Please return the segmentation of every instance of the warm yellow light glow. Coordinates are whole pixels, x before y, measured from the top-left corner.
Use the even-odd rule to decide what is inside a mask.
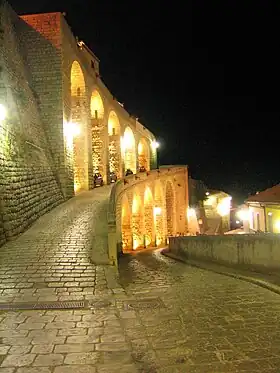
[[[77,192],[81,189],[79,188],[81,188],[79,183],[75,183],[74,186],[74,191]]]
[[[272,212],[269,212],[268,215],[271,216],[272,216]]]
[[[68,142],[72,141],[74,137],[79,135],[80,133],[80,126],[79,128],[78,124],[71,122],[66,122],[64,125],[64,135],[67,139]]]
[[[188,208],[187,211],[187,215],[188,219],[195,218],[196,218],[196,212],[194,208]]]
[[[275,229],[279,234],[280,230],[280,220],[277,220],[275,223]]]
[[[207,197],[208,196],[211,194],[208,192],[205,193]]]
[[[0,105],[0,119],[1,121],[5,120],[7,116],[7,112],[5,106],[1,104]]]
[[[155,149],[159,148],[160,144],[156,141],[153,141],[152,144],[153,149]]]
[[[140,197],[137,195],[136,195],[133,200],[132,207],[132,212],[133,214],[137,214],[138,213],[140,209],[141,201]]]
[[[219,203],[217,207],[217,211],[220,216],[225,216],[229,214],[230,213],[231,201],[231,197],[225,197],[227,198],[223,198]]]
[[[140,155],[143,151],[143,145],[141,141],[138,146],[138,152]]]
[[[157,216],[161,215],[162,209],[159,207],[154,207],[154,215]]]
[[[160,246],[162,243],[162,239],[160,238],[156,238],[156,246]]]
[[[102,99],[98,91],[94,91],[92,94],[90,103],[91,117],[97,119],[102,119],[104,116],[104,108]]]
[[[214,205],[215,205],[217,201],[217,197],[213,196],[209,196],[206,201],[206,204],[209,205],[209,204],[213,206]]]
[[[137,239],[133,239],[133,250],[136,250],[140,245],[139,240]]]
[[[128,149],[133,149],[134,144],[135,142],[132,130],[129,128],[127,128],[122,139],[122,145],[123,151],[127,150]]]
[[[243,221],[248,221],[250,218],[250,214],[248,209],[243,209],[239,211],[238,211],[237,215],[240,220]]]

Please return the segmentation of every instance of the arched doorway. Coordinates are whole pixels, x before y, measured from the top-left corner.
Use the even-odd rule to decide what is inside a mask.
[[[104,128],[104,107],[102,99],[98,91],[96,89],[92,94],[90,103],[92,127],[92,153],[93,173],[100,172],[104,178],[105,175],[106,165],[105,166],[106,160],[106,152],[104,140],[105,133]]]
[[[156,181],[155,185],[154,200],[154,216],[155,236],[155,240],[156,246],[160,246],[160,245],[164,244],[165,235],[164,232],[164,207],[163,190],[160,181]]]
[[[138,162],[139,168],[142,167],[144,167],[148,172],[150,169],[150,151],[149,146],[146,139],[145,138],[141,138],[138,145]]]
[[[132,207],[132,232],[133,246],[133,250],[135,250],[144,246],[144,242],[143,221],[143,212],[142,210],[143,206],[139,192],[135,190],[133,198]]]
[[[171,182],[169,181],[167,181],[166,186],[166,211],[167,231],[167,236],[173,236],[175,231],[174,223],[175,219],[174,220],[175,208],[175,202],[174,193]]]
[[[78,62],[74,60],[71,70],[71,121],[65,125],[66,132],[72,136],[71,142],[73,142],[73,162],[74,184],[74,189],[76,193],[82,190],[87,190],[89,186],[88,173],[88,139],[86,107],[86,93],[84,76],[81,68]]]
[[[111,172],[115,172],[118,178],[122,177],[121,176],[121,167],[120,162],[121,158],[120,149],[120,123],[118,117],[114,111],[111,111],[109,115],[108,122],[109,147],[109,171]]]
[[[127,169],[131,169],[133,173],[136,173],[136,157],[135,138],[133,132],[130,127],[126,127],[122,141],[122,148],[123,154],[124,166],[125,172]]]
[[[122,237],[122,249],[123,251],[127,251],[132,249],[132,239],[131,218],[131,213],[129,204],[128,200],[126,196],[125,195],[122,199],[121,227]]]
[[[152,246],[154,242],[154,206],[152,193],[149,187],[147,187],[144,194],[144,245],[145,247]]]

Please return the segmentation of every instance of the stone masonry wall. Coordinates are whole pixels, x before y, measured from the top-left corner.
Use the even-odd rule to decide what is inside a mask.
[[[30,80],[35,92],[35,97],[38,97],[38,102],[41,118],[48,140],[49,148],[53,158],[56,178],[61,185],[65,198],[67,195],[67,179],[65,167],[64,150],[62,93],[63,89],[62,74],[62,54],[61,17],[61,13],[48,13],[46,14],[25,15],[20,17],[25,22],[17,22],[18,26],[18,30],[17,35],[21,36],[21,54],[25,59],[30,71]]]
[[[35,69],[31,68],[38,63],[37,59],[32,60],[32,55],[27,53],[29,46],[40,55],[45,44],[40,44],[41,38],[37,38],[35,46],[35,39],[28,39],[30,35],[24,23],[12,10],[6,2],[0,1],[0,103],[7,108],[7,118],[0,122],[0,244],[22,232],[34,221],[40,216],[64,200],[55,170],[53,155],[49,150],[49,142],[41,118],[46,119],[46,114],[39,103],[44,95],[38,88],[39,74],[35,79]],[[48,76],[46,76],[45,84],[48,82]],[[52,107],[50,102],[50,112]],[[51,66],[47,67],[52,70]]]

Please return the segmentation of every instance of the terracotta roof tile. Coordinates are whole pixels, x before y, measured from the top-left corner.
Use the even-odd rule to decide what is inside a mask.
[[[254,195],[249,197],[247,200],[249,202],[279,202],[280,204],[280,184],[279,184],[260,192]]]

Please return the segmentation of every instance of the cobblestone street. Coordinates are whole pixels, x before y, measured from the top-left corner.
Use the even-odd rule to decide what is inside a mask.
[[[11,302],[86,300],[92,302],[91,307],[79,310],[0,311],[0,373],[180,373],[280,372],[280,297],[272,292],[248,283],[192,267],[163,256],[157,251],[122,257],[120,261],[119,276],[113,267],[92,265],[89,259],[92,242],[95,248],[101,242],[92,238],[96,220],[102,218],[110,188],[105,187],[80,195],[58,207],[38,220],[27,232],[14,241],[8,243],[0,249],[0,299],[2,303]]]

